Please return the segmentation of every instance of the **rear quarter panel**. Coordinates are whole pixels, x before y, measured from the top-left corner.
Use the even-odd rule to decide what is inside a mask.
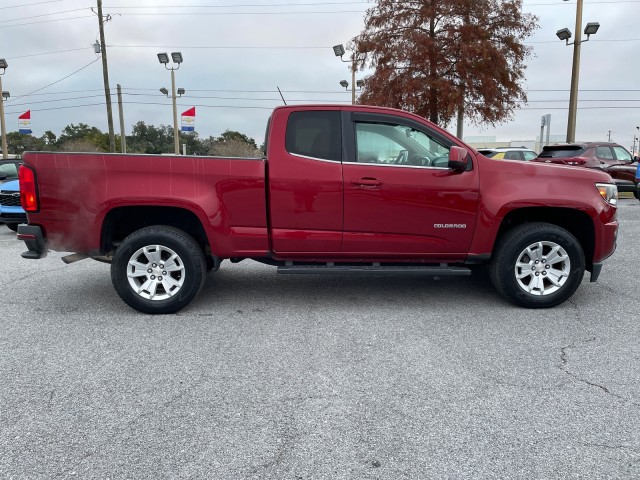
[[[103,219],[111,209],[124,206],[168,206],[182,208],[194,213],[203,225],[214,253],[223,256],[234,253],[234,235],[243,236],[246,231],[251,239],[243,244],[247,250],[268,251],[264,174],[265,168],[263,159],[238,159],[210,157],[100,154],[73,153],[69,154],[29,153],[24,156],[25,164],[35,167],[41,211],[28,214],[29,223],[39,225],[44,228],[51,249],[64,251],[93,252],[99,249]]]

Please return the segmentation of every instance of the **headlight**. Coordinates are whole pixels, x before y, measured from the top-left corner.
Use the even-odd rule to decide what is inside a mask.
[[[604,200],[611,205],[617,206],[618,197],[618,193],[617,186],[612,184],[599,183],[595,185]]]

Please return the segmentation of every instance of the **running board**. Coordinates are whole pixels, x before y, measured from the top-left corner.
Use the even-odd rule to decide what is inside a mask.
[[[287,265],[277,266],[277,274],[379,274],[404,275],[459,276],[468,276],[472,274],[469,268],[457,266],[450,266],[445,263],[438,265],[386,265],[378,263],[365,263],[361,265],[347,265],[330,263],[310,265],[297,265],[287,261]]]

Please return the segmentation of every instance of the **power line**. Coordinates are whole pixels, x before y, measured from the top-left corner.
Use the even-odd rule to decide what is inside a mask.
[[[175,12],[139,13],[121,13],[117,15],[126,16],[192,16],[215,15],[215,16],[228,15],[292,15],[325,14],[363,13],[366,13],[362,10],[350,10],[330,11],[298,11],[276,12],[196,12],[192,13],[188,12]]]
[[[75,51],[85,50],[89,48],[90,47],[81,47],[83,48],[79,48],[63,50],[47,52],[32,54],[23,55],[21,56],[7,57],[7,59],[16,59],[32,57],[38,56],[55,54],[64,53]]]
[[[53,15],[57,15],[74,12],[78,11],[87,10],[87,8],[78,8],[76,9],[69,10],[58,12],[53,12],[45,14],[36,15],[25,17],[16,18],[7,20],[1,20],[0,23],[8,23],[16,21],[26,20],[34,18],[45,17],[47,17]]]
[[[240,109],[273,110],[274,107],[270,106],[224,105],[196,104],[190,103],[179,103],[178,106],[187,108],[191,107],[223,109],[225,108]],[[81,108],[91,106],[104,106],[106,102],[92,103],[37,109],[31,109],[32,112],[58,110],[64,109]],[[635,109],[638,107],[624,106],[595,106],[593,107],[578,107],[578,110],[612,110]],[[568,110],[568,107],[527,107],[519,109],[521,111],[533,111],[556,110]],[[166,107],[166,102],[129,102],[122,102],[131,105],[154,105]],[[20,110],[7,112],[7,115],[22,113]],[[344,101],[339,103],[350,104],[350,101]],[[304,100],[304,102],[309,102],[309,100]]]
[[[194,49],[324,49],[333,48],[330,46],[188,46],[166,45],[108,45],[109,48],[159,48]]]
[[[285,3],[259,4],[237,4],[215,5],[162,5],[161,8],[177,8],[181,9],[190,8],[235,8],[258,7],[283,7],[290,8],[293,6],[297,7],[304,6],[345,5],[350,4],[368,4],[368,1],[342,1],[340,2],[323,2],[301,3],[292,4],[291,2]],[[156,9],[160,6],[123,6],[111,5],[109,9]]]
[[[10,6],[0,7],[0,10],[6,9],[17,8],[44,4],[60,2],[64,0],[46,0],[48,1],[43,1],[34,3],[17,5]]]
[[[82,70],[86,68],[100,59],[102,57],[99,57],[94,60],[68,75],[62,78],[51,83],[26,94],[16,97],[13,101],[29,96],[32,94],[42,90],[60,82],[76,74]]]
[[[8,25],[0,26],[0,29],[10,28],[12,27],[32,25],[34,24],[49,23],[53,22],[69,20],[85,18],[93,18],[93,14],[88,16],[84,16],[70,17],[58,19],[45,20],[34,22],[30,22],[12,25]]]

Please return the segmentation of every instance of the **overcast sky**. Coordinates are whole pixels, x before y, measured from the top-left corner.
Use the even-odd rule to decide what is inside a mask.
[[[171,88],[170,74],[158,61],[157,52],[181,51],[185,60],[176,74],[176,85],[186,89],[186,95],[178,99],[178,114],[196,105],[196,130],[201,137],[216,136],[228,129],[243,132],[261,143],[270,109],[282,103],[276,88],[280,87],[287,103],[350,103],[350,94],[339,85],[341,79],[352,80],[348,66],[333,55],[332,45],[346,43],[362,30],[365,13],[373,2],[341,0],[237,0],[135,0],[104,0],[103,13],[112,15],[105,27],[110,84],[112,88],[115,130],[119,132],[115,84],[122,85],[126,134],[137,121],[156,125],[173,123],[171,101],[159,92],[160,87]],[[8,132],[18,130],[18,115],[31,109],[33,135],[40,136],[48,129],[58,135],[67,124],[83,122],[107,132],[102,65],[92,46],[98,38],[98,19],[90,8],[96,6],[96,0],[0,0],[0,58],[5,58],[10,66],[2,77],[3,89],[12,95],[5,107]],[[576,140],[606,140],[611,131],[611,139],[630,149],[640,121],[640,34],[637,27],[640,16],[640,0],[584,0],[583,24],[598,21],[602,28],[582,48]],[[527,43],[534,47],[534,56],[528,63],[525,86],[530,102],[517,111],[513,119],[495,127],[465,124],[464,136],[489,136],[505,141],[534,139],[540,132],[540,116],[551,113],[551,135],[566,135],[572,50],[557,39],[554,33],[563,26],[575,31],[576,0],[524,0],[523,11],[538,14],[540,27]],[[455,133],[455,123],[447,127]]]

